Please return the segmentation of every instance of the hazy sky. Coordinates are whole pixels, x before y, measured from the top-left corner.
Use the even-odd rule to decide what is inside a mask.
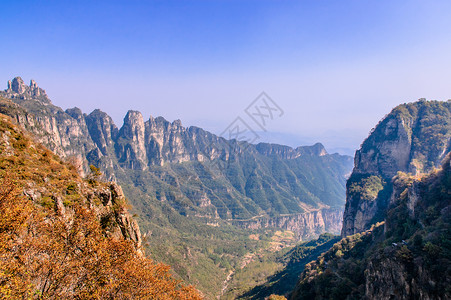
[[[145,117],[162,115],[168,120],[181,119],[185,126],[196,125],[219,134],[238,116],[242,116],[251,127],[255,126],[246,117],[244,110],[263,90],[284,110],[284,115],[268,123],[264,139],[294,146],[322,141],[331,151],[339,148],[356,149],[374,125],[397,104],[414,101],[420,98],[443,100],[451,99],[451,1],[233,1],[4,1],[0,2],[0,42],[0,86],[5,89],[7,80],[19,75],[27,82],[32,78],[45,89],[55,105],[65,108],[76,106],[88,113],[97,107],[111,115],[119,127],[128,109],[140,110]]]

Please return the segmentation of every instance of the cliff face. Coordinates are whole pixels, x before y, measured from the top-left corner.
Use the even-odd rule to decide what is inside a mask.
[[[170,123],[161,117],[145,120],[140,112],[130,110],[125,117],[123,125],[119,130],[108,115],[97,109],[87,116],[77,108],[63,110],[51,104],[50,100],[40,101],[45,93],[34,82],[27,87],[20,78],[15,78],[4,92],[0,92],[0,96],[11,98],[12,102],[2,101],[0,109],[15,119],[55,153],[76,165],[82,174],[88,173],[90,164],[100,167],[106,178],[126,185],[135,184],[134,188],[127,188],[127,192],[148,194],[155,203],[147,207],[141,203],[133,203],[135,207],[155,210],[160,202],[168,203],[183,215],[210,219],[245,219],[261,215],[296,214],[340,206],[343,202],[344,175],[348,172],[350,165],[349,158],[338,155],[329,155],[321,144],[293,149],[286,146],[267,144],[250,145],[235,141],[228,141],[196,127],[184,128],[179,120]],[[337,227],[342,220],[334,219]],[[312,172],[318,175],[311,176]]]
[[[451,172],[450,159],[449,155],[441,169],[419,179],[401,173],[393,179],[393,192],[390,198],[387,217],[384,227],[385,236],[392,245],[372,254],[369,258],[365,272],[365,294],[374,299],[390,299],[394,297],[401,299],[447,299],[451,297],[450,280],[451,273],[448,243],[451,239],[450,223],[451,209]]]
[[[397,250],[387,250],[384,255],[373,257],[368,264],[365,274],[365,293],[369,299],[423,299],[427,300],[438,299],[446,299],[450,296],[449,291],[437,291],[437,286],[445,287],[445,285],[451,283],[438,279],[433,270],[422,264],[416,264],[411,261],[412,259],[407,256],[404,258],[399,256]],[[417,258],[418,261],[423,258]]]
[[[0,298],[23,299],[85,299],[87,295],[102,299],[141,299],[152,297],[159,299],[202,299],[198,292],[191,287],[184,286],[169,273],[169,267],[155,263],[143,254],[140,228],[128,212],[124,195],[121,188],[115,183],[107,183],[99,180],[100,173],[96,169],[84,179],[80,177],[73,165],[67,163],[36,141],[32,135],[21,128],[7,116],[0,113]]]
[[[9,176],[0,171],[2,178],[10,176],[23,188],[23,194],[35,203],[47,207],[51,207],[68,223],[73,222],[74,214],[73,206],[77,203],[93,212],[99,222],[106,222],[108,226],[104,227],[106,235],[119,239],[132,240],[137,250],[141,251],[142,238],[138,225],[125,207],[126,200],[121,187],[115,183],[104,183],[99,181],[91,175],[89,180],[83,180],[71,166],[62,162],[61,159],[40,145],[31,140],[30,133],[22,130],[12,123],[7,116],[0,114],[0,170],[8,170]]]
[[[423,117],[415,121],[421,124],[418,129],[408,129],[416,126],[405,126],[406,122],[394,122],[392,118],[393,112],[384,119],[369,138],[364,142],[360,151],[356,155],[356,166],[352,175],[347,184],[348,198],[346,208],[351,221],[343,225],[344,236],[341,241],[308,265],[301,275],[300,280],[292,295],[293,299],[449,299],[451,295],[451,263],[449,246],[451,242],[451,170],[449,146],[449,102],[445,103],[436,102],[426,103],[421,101],[407,106],[413,111],[423,111]],[[378,135],[381,131],[388,134],[388,142]],[[442,159],[441,169],[434,168],[436,161]],[[404,154],[410,144],[409,160]],[[404,168],[409,174],[399,170],[395,173],[396,168]],[[433,170],[427,174],[419,174],[429,169]],[[369,224],[374,224],[367,230],[362,232]],[[382,222],[374,223],[379,217]],[[345,233],[359,231],[352,235]]]
[[[300,240],[308,240],[317,237],[320,233],[327,232],[335,234],[339,233],[341,229],[343,210],[341,209],[324,209],[311,212],[293,215],[281,216],[270,218],[255,218],[251,220],[239,221],[232,222],[235,225],[242,228],[254,229],[267,228],[280,228],[294,232],[296,237]]]
[[[451,174],[450,158],[448,157],[441,170],[419,178],[400,173],[393,179],[393,191],[390,196],[385,223],[379,223],[368,231],[345,237],[316,260],[307,265],[290,299],[311,299],[315,298],[326,299],[348,298],[363,299],[449,299],[451,295],[451,264],[449,246],[451,239]]]
[[[356,153],[353,172],[347,183],[347,198],[343,221],[342,236],[350,235],[369,229],[371,225],[384,219],[386,210],[391,192],[391,179],[399,171],[408,172],[415,174],[427,172],[439,166],[444,157],[450,150],[451,124],[451,102],[425,101],[421,100],[417,102],[398,106],[378,124]]]

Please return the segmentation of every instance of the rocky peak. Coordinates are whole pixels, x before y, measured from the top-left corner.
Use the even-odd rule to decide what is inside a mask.
[[[328,154],[325,148],[320,142],[317,143],[311,146],[306,146],[298,147],[297,150],[302,150],[303,153],[315,156],[324,156]]]
[[[147,159],[145,141],[145,127],[142,114],[138,111],[129,110],[124,119],[124,123],[119,132],[118,141],[116,145],[116,152],[119,156],[119,162],[125,163],[128,168],[135,169],[145,169],[147,166]]]
[[[422,99],[416,102],[402,105],[395,108],[375,127],[356,153],[353,173],[347,183],[347,199],[343,222],[342,236],[351,235],[368,229],[376,222],[383,220],[389,201],[388,197],[392,190],[392,178],[399,171],[417,174],[428,172],[435,168],[440,166],[442,160],[450,150],[451,134],[451,102],[429,101]]]
[[[84,116],[82,112],[78,107],[74,107],[74,108],[67,109],[65,112],[73,118],[78,120],[83,118]]]
[[[182,123],[180,119],[176,119],[178,120],[174,120],[172,123],[172,126],[177,127],[182,127]]]
[[[8,84],[11,88],[12,91],[19,94],[23,94],[26,90],[27,87],[21,77],[17,77],[13,79],[11,83],[9,80]]]
[[[7,88],[4,92],[0,92],[2,96],[13,99],[26,99],[28,100],[33,99],[38,100],[44,103],[51,103],[47,95],[46,94],[45,90],[41,89],[34,80],[31,80],[29,86],[26,85],[21,77],[16,77],[12,80],[8,81]]]
[[[124,122],[123,126],[120,131],[122,136],[130,138],[139,143],[144,141],[144,128],[145,130],[144,122],[142,114],[138,111],[129,110],[124,118]]]
[[[98,109],[96,109],[85,117],[86,123],[91,137],[104,156],[109,153],[114,154],[113,144],[117,137],[118,133],[118,129],[110,116]]]

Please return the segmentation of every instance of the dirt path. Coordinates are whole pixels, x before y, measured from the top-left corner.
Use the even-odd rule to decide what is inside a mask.
[[[221,292],[220,295],[217,296],[217,299],[221,299],[220,298],[225,292],[232,277],[234,273],[234,272],[235,271],[231,270],[225,280],[223,284],[223,287]]]
[[[235,270],[231,270],[226,278],[223,283],[223,287],[221,292],[220,295],[217,296],[217,299],[219,299],[223,296],[227,289],[229,284],[232,279],[234,274],[235,274]],[[239,265],[239,268],[242,269],[247,266],[247,264],[251,263],[256,255],[258,254],[256,253],[247,253],[243,258]]]

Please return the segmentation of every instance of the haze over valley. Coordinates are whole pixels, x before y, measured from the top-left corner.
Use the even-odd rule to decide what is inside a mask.
[[[0,299],[446,299],[451,298],[451,99],[451,31],[451,6],[447,1],[365,3],[361,2],[241,1],[160,2],[114,1],[60,3],[26,1],[1,3],[4,16],[0,22],[4,33],[0,60],[0,141]]]

